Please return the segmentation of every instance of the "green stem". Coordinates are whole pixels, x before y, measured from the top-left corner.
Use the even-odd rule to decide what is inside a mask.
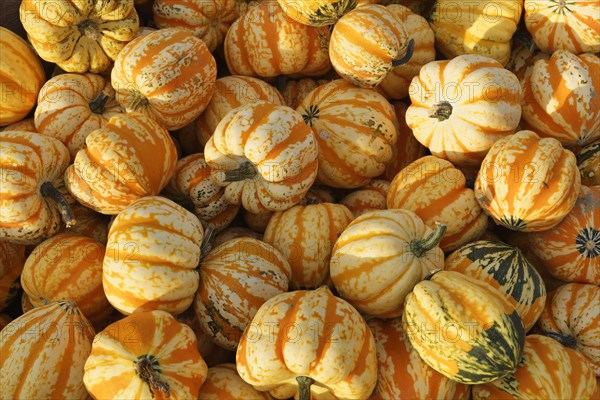
[[[431,118],[436,118],[440,121],[448,120],[451,115],[453,109],[450,103],[446,101],[441,102],[436,104],[431,108],[428,116]]]
[[[236,182],[241,181],[252,178],[256,175],[256,171],[251,162],[248,161],[241,164],[238,168],[233,170],[225,171],[225,182]]]
[[[105,111],[105,106],[108,100],[109,100],[109,96],[107,95],[103,92],[101,92],[93,101],[89,103],[89,104],[91,111],[97,114],[103,114]]]
[[[69,204],[61,193],[53,186],[51,182],[46,182],[41,185],[40,190],[41,195],[46,199],[47,198],[51,199],[57,206],[61,215],[62,219],[66,226],[68,228],[75,225],[76,221],[75,217],[71,208]]]
[[[299,400],[310,400],[311,398],[311,392],[310,388],[313,383],[315,382],[312,378],[304,376],[297,376],[296,379],[298,383],[298,396]]]
[[[141,109],[144,109],[148,107],[149,103],[148,99],[137,90],[131,90],[131,93],[132,99],[129,105],[129,108],[133,111],[137,111]]]
[[[440,243],[446,230],[446,225],[436,222],[436,226],[433,232],[429,236],[424,239],[416,240],[416,239],[410,242],[410,250],[415,256],[420,257],[428,251],[432,249]]]
[[[140,357],[134,363],[136,366],[136,373],[149,387],[150,392],[153,399],[155,396],[155,391],[158,390],[164,393],[165,397],[170,397],[170,389],[168,383],[162,382],[159,378],[157,373],[161,371],[157,368],[158,364],[156,358],[150,355],[145,355]]]
[[[415,42],[414,39],[410,39],[408,43],[407,48],[405,54],[402,58],[394,60],[392,62],[393,67],[397,67],[405,64],[410,61],[413,55],[414,51]]]

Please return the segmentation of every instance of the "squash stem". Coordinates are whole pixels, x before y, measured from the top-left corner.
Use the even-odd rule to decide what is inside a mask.
[[[109,96],[103,92],[101,92],[93,101],[89,103],[89,104],[91,111],[97,114],[103,114],[105,111],[105,106],[109,98]]]
[[[137,90],[131,90],[131,93],[132,99],[129,105],[129,108],[133,111],[137,111],[141,109],[143,110],[149,106],[149,103],[148,99]]]
[[[310,400],[311,398],[311,392],[310,388],[313,383],[316,382],[312,378],[304,376],[297,376],[296,379],[298,383],[298,396],[299,400]]]
[[[433,232],[429,236],[424,239],[416,240],[416,239],[410,242],[410,250],[415,256],[420,257],[428,251],[432,249],[440,243],[446,230],[446,225],[436,222],[436,226]]]
[[[429,118],[436,118],[440,121],[448,120],[451,115],[453,109],[451,104],[447,101],[442,101],[432,106],[429,113]]]
[[[76,224],[76,220],[72,210],[69,204],[61,193],[53,186],[51,182],[44,182],[40,188],[40,192],[43,197],[51,199],[57,206],[61,215],[63,221],[66,225],[67,228],[71,227]]]
[[[575,349],[576,345],[576,341],[573,337],[564,335],[554,332],[542,332],[542,335],[553,339],[557,341],[563,345],[572,349]]]
[[[212,248],[214,240],[216,236],[216,230],[212,224],[208,224],[204,230],[204,235],[203,240],[201,246],[201,252],[200,263],[202,261]]]
[[[244,162],[236,169],[228,171],[225,171],[225,182],[236,182],[241,181],[252,178],[256,175],[256,171],[251,162]]]
[[[414,51],[415,41],[411,38],[408,43],[407,48],[405,54],[402,58],[394,60],[392,62],[393,67],[397,67],[405,64],[409,62],[413,55]]]
[[[156,390],[163,392],[166,397],[170,397],[170,389],[168,383],[162,382],[157,375],[158,369],[158,361],[152,356],[145,355],[138,358],[138,360],[134,362],[136,365],[136,373],[149,387],[150,392],[153,399],[155,395]]]

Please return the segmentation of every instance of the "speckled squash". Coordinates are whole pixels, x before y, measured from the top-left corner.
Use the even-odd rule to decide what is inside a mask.
[[[291,273],[291,267],[281,252],[269,244],[256,239],[245,237],[231,240],[211,250],[202,261],[200,267],[200,282],[194,303],[196,315],[203,331],[207,333],[216,344],[230,350],[235,350],[244,331],[260,307],[269,299],[288,290]]]
[[[390,184],[387,180],[375,179],[368,184],[352,191],[345,196],[340,200],[340,204],[345,205],[353,214],[355,218],[367,212],[387,209],[387,196]]]
[[[469,384],[477,384],[493,381],[513,372],[517,367],[522,355],[525,338],[525,332],[521,318],[504,295],[487,283],[453,271],[439,271],[430,278],[417,284],[406,298],[403,319],[403,330],[407,335],[411,344],[425,363],[454,381]]]
[[[65,229],[63,233],[70,233],[85,236],[91,238],[104,245],[106,245],[111,216],[100,214],[78,203],[74,203],[71,207],[74,216],[77,221],[77,223],[69,228]]]
[[[91,350],[94,331],[90,324],[81,313],[73,301],[58,301],[42,306],[22,315],[10,323],[1,331],[0,352],[0,381],[2,381],[2,397],[9,399],[88,399],[88,394],[83,384],[84,364]],[[69,364],[61,364],[59,360],[69,360]]]
[[[592,54],[582,54],[578,56],[564,50],[556,50],[549,59],[541,58],[525,73],[521,83],[524,93],[522,105],[523,128],[533,130],[543,137],[552,137],[558,139],[564,146],[584,146],[600,138],[600,97],[596,95],[597,88],[600,87],[600,58]]]
[[[585,147],[576,153],[577,164],[581,175],[581,184],[587,186],[600,186],[600,141],[597,141]]]
[[[44,84],[38,96],[38,104],[35,111],[35,125],[37,132],[59,139],[69,149],[72,159],[77,152],[85,147],[85,139],[89,133],[105,126],[111,117],[124,111],[116,101],[114,91],[109,81],[100,75],[87,73],[88,74],[63,74],[53,77]]]
[[[2,77],[0,84],[0,91],[2,95],[0,99],[0,127],[15,123],[26,117],[36,104],[37,96],[45,80],[45,74],[41,62],[26,41],[10,30],[0,26],[0,52],[2,56],[2,62],[0,66]],[[3,3],[3,13],[6,6]]]
[[[220,364],[209,368],[207,377],[200,391],[198,400],[270,400],[273,398],[266,392],[262,392],[255,389],[249,384],[243,381],[237,372],[235,364],[228,363],[226,364]]]
[[[419,142],[428,148],[434,156],[446,159],[457,165],[479,165],[494,142],[515,132],[521,117],[521,88],[515,75],[502,67],[500,63],[488,57],[476,55],[462,55],[449,60],[436,61],[426,64],[412,81],[410,94],[411,104],[406,113],[406,122]]]
[[[596,375],[600,377],[600,287],[590,284],[568,283],[549,293],[545,309],[537,323],[543,334],[556,339],[564,345],[573,348],[589,360]]]
[[[311,92],[319,86],[330,82],[326,79],[320,79],[304,78],[296,80],[286,80],[282,93],[286,105],[292,108],[297,109],[303,99]]]
[[[105,127],[91,132],[86,139],[86,147],[78,152],[73,163],[65,172],[65,183],[72,194],[80,203],[100,213],[115,215],[137,199],[158,194],[168,183],[175,169],[177,160],[177,151],[168,131],[146,115],[138,113],[128,113],[114,116],[110,119]]]
[[[335,397],[345,399],[365,399],[373,391],[377,380],[377,362],[374,338],[367,324],[358,312],[345,301],[333,295],[327,287],[309,291],[301,290],[278,295],[266,302],[259,310],[241,340],[236,355],[236,368],[242,379],[262,391],[269,391],[275,398],[284,399],[297,395],[302,400],[311,398],[315,400]],[[265,329],[272,327],[267,335]]]
[[[20,9],[20,19],[28,35],[29,40],[42,59],[56,64],[65,71],[78,73],[91,72],[96,73],[106,71],[125,45],[135,37],[139,26],[139,19],[132,0],[114,1],[92,0],[74,3],[68,0],[23,0]]]
[[[534,267],[528,262],[518,249],[500,242],[494,242],[486,240],[479,240],[467,244],[460,247],[446,258],[444,270],[455,271],[487,283],[500,291],[517,311],[522,320],[526,332],[532,328],[543,311],[546,301],[546,287],[541,277]]]
[[[320,86],[305,97],[297,108],[307,125],[312,128],[318,142],[319,166],[318,182],[336,188],[356,188],[364,185],[384,171],[385,165],[392,157],[392,147],[396,143],[397,131],[397,119],[393,108],[387,100],[373,89],[360,88],[344,80],[339,79]]]
[[[200,389],[206,378],[208,368],[197,348],[197,340],[191,328],[179,322],[171,315],[163,311],[147,311],[133,314],[110,325],[95,337],[90,355],[85,364],[85,372],[83,379],[85,387],[94,399],[163,399],[167,398],[175,400],[196,399]]]
[[[329,203],[308,205],[299,205],[283,212],[278,212],[274,214],[266,228],[263,240],[281,251],[291,266],[290,288],[295,289],[311,289],[324,285],[329,277],[329,265],[332,248],[338,237],[352,220],[353,216],[348,208],[342,205]]]
[[[239,74],[248,76],[271,77],[282,75],[319,76],[329,72],[331,65],[327,51],[330,34],[329,27],[315,27],[302,24],[288,17],[276,0],[264,0],[248,7],[247,11],[231,25],[224,42],[224,50],[226,62],[229,70],[233,75]]]
[[[229,203],[242,206],[250,212],[259,213],[270,211],[280,211],[290,208],[303,198],[316,178],[318,165],[317,158],[317,141],[311,130],[307,127],[299,113],[286,106],[259,101],[233,110],[223,118],[205,147],[205,159],[212,169],[211,178],[216,184],[225,188],[225,197]]]
[[[462,172],[453,166],[449,161],[433,156],[425,156],[412,163],[398,173],[391,183],[387,196],[387,208],[401,208],[411,210],[421,218],[429,227],[433,228],[437,222],[445,224],[447,228],[440,246],[445,252],[452,251],[464,244],[475,240],[484,232],[488,225],[488,218],[477,202],[474,191],[466,186],[466,179]]]
[[[444,254],[438,246],[444,231],[443,226],[438,226],[435,231],[426,226],[418,216],[409,210],[395,209],[375,211],[363,215],[353,220],[339,237],[332,251],[330,266],[331,279],[340,296],[362,312],[376,317],[387,318],[399,317],[402,313],[404,300],[413,287],[435,269],[442,269],[444,264]]]
[[[408,339],[402,330],[401,318],[387,320],[371,319],[368,324],[375,338],[378,363],[378,380],[376,388],[370,399],[375,400],[422,399],[437,399],[470,400],[470,386],[455,382],[442,375],[424,363],[420,357],[412,347]]]
[[[201,256],[201,247],[204,231],[200,222],[195,215],[166,198],[155,196],[149,196],[135,201],[118,215],[111,225],[103,265],[103,287],[107,298],[116,309],[126,315],[136,312],[159,309],[175,314],[181,313],[192,304],[194,295],[198,287],[199,276],[196,270]]]
[[[581,180],[574,154],[563,148],[558,140],[551,138],[540,138],[534,131],[523,130],[497,141],[486,156],[475,182],[474,188],[477,200],[484,211],[493,218],[496,223],[516,231],[532,232],[549,230],[556,226],[572,209],[580,192]]]
[[[594,373],[584,358],[574,350],[565,347],[554,340],[540,335],[529,335],[526,339],[523,356],[518,368],[513,372],[493,382],[474,386],[472,396],[473,400],[518,399],[591,399],[596,389],[596,381]]]
[[[522,31],[517,31],[514,36],[513,40],[513,44],[509,60],[505,66],[508,70],[514,73],[521,82],[526,72],[533,67],[533,66],[538,59],[550,59],[550,54],[541,52],[535,45],[531,37]]]
[[[287,15],[289,17],[303,24],[313,26],[333,25],[345,14],[355,8],[357,4],[357,0],[312,0],[308,1],[286,0],[278,0],[279,4]]]
[[[194,36],[190,31],[182,28],[165,28],[146,34],[135,39],[120,52],[111,73],[111,83],[115,89],[118,102],[129,112],[136,111],[149,115],[167,129],[174,130],[181,128],[190,123],[202,113],[214,93],[216,77],[216,61],[203,41]]]
[[[25,253],[26,245],[12,243],[5,240],[0,240],[0,311],[4,310],[11,302],[19,292],[20,286],[20,275],[26,259]]]

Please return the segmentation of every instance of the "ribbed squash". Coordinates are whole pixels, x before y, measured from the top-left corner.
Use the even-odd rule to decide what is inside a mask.
[[[242,206],[250,212],[259,213],[270,211],[280,211],[290,208],[301,200],[317,177],[317,141],[311,130],[307,127],[299,113],[286,106],[259,101],[233,110],[227,114],[219,124],[214,134],[206,145],[204,151],[206,161],[212,169],[211,176],[215,183],[225,188],[225,197],[229,203]]]
[[[196,399],[207,374],[207,366],[197,348],[197,340],[191,328],[179,322],[171,315],[163,311],[149,311],[136,313],[110,325],[95,337],[91,353],[85,364],[85,372],[83,382],[90,395],[96,399]]]
[[[26,245],[12,243],[4,240],[0,240],[0,311],[5,309],[19,292],[20,286],[20,277],[26,258],[25,253]]]
[[[279,4],[287,15],[289,17],[303,24],[314,26],[333,25],[346,13],[355,8],[357,4],[357,0],[311,0],[307,1],[287,0],[278,0]]]
[[[352,191],[339,201],[344,205],[353,213],[354,217],[357,217],[367,212],[387,209],[387,196],[390,184],[387,180],[375,179],[368,184]]]
[[[154,196],[148,196],[134,202],[117,216],[111,225],[103,265],[103,287],[107,298],[116,309],[127,315],[135,312],[160,309],[175,314],[181,313],[191,305],[198,286],[199,275],[195,269],[199,262],[204,231],[200,222],[194,215],[166,198]]]
[[[36,128],[35,125],[34,118],[27,118],[18,122],[8,125],[1,129],[3,131],[24,131],[38,133]]]
[[[166,128],[172,130],[182,128],[199,116],[206,107],[215,90],[216,72],[216,61],[203,41],[194,36],[190,31],[182,28],[165,28],[146,34],[135,39],[120,52],[111,73],[111,81],[116,93],[118,102],[129,112],[136,111],[148,114]]]
[[[477,239],[485,230],[488,224],[488,218],[477,202],[474,191],[466,186],[466,179],[462,172],[456,168],[448,161],[432,156],[425,156],[412,163],[398,173],[391,183],[387,196],[387,208],[401,208],[413,211],[432,229],[437,222],[445,224],[447,228],[440,245],[445,252],[452,251],[464,244]]]
[[[327,50],[330,34],[328,27],[315,27],[302,24],[288,17],[276,0],[265,0],[249,7],[247,11],[231,25],[224,42],[224,48],[226,63],[231,74],[265,77],[272,77],[280,75],[318,76],[328,73],[331,66]],[[304,2],[296,3],[301,7]]]
[[[501,64],[491,58],[477,55],[462,55],[449,60],[436,61],[426,64],[412,81],[410,94],[411,104],[406,113],[406,122],[419,142],[428,148],[434,156],[446,159],[457,165],[479,165],[494,142],[515,132],[521,117],[521,88],[518,80],[514,74],[503,68]]]
[[[525,12],[524,19],[527,29],[531,34],[536,45],[545,52],[553,52],[557,50],[566,50],[577,54],[584,53],[595,53],[600,52],[600,26],[598,22],[598,16],[600,12],[600,4],[595,0],[571,1],[536,0],[524,0],[524,6]]]
[[[23,0],[20,9],[20,19],[28,35],[29,40],[42,59],[56,64],[65,71],[78,73],[91,72],[97,73],[107,70],[124,46],[135,37],[139,26],[139,19],[132,0],[116,1],[92,0],[74,3],[68,0]]]
[[[377,400],[422,399],[440,399],[469,400],[471,387],[451,380],[444,376],[425,364],[410,344],[408,339],[402,330],[402,323],[400,317],[395,319],[383,320],[374,319],[369,321],[368,324],[375,338],[378,363],[378,380],[376,388],[370,399]]]
[[[549,59],[543,58],[537,60],[533,66],[525,73],[521,83],[524,93],[522,104],[523,127],[535,131],[543,137],[552,137],[558,139],[564,146],[584,146],[600,138],[600,98],[596,94],[597,89],[600,85],[600,58],[592,54],[582,54],[578,56],[564,50],[556,50]]]
[[[259,391],[255,389],[249,384],[243,381],[237,372],[235,364],[229,363],[212,366],[208,370],[207,377],[199,393],[198,400],[269,400],[273,398],[268,393]]]
[[[264,241],[281,251],[291,266],[290,288],[295,289],[307,289],[316,288],[325,284],[329,277],[329,264],[332,249],[338,237],[353,219],[351,212],[344,205],[328,203],[295,206],[288,210],[275,213],[269,222],[264,233]]]
[[[535,132],[524,130],[496,142],[484,159],[474,187],[477,200],[484,211],[493,218],[496,223],[516,231],[532,232],[549,230],[556,226],[572,209],[580,192],[581,180],[574,154],[563,148],[558,140],[551,138],[540,138]]]
[[[597,141],[583,148],[576,153],[577,164],[581,175],[581,181],[582,185],[591,186],[600,185],[600,141]]]
[[[511,51],[511,39],[516,30],[523,11],[523,2],[519,0],[479,0],[469,1],[437,0],[430,16],[430,23],[435,35],[436,47],[449,59],[465,54],[475,54],[493,58],[504,65],[508,61]]]
[[[528,70],[530,70],[538,59],[550,59],[550,54],[541,52],[535,45],[529,35],[521,31],[517,31],[514,36],[512,49],[510,58],[505,67],[516,75],[519,80],[523,79]]]
[[[74,203],[71,207],[74,216],[78,223],[68,228],[61,232],[75,234],[85,236],[93,239],[105,245],[107,241],[110,220],[111,218],[106,215],[100,214],[78,203]]]
[[[397,129],[397,119],[393,108],[383,96],[371,89],[360,88],[344,80],[339,79],[320,86],[303,99],[297,109],[302,115],[306,124],[312,128],[318,142],[319,166],[318,182],[323,184],[338,188],[356,188],[364,185],[384,171],[385,165],[392,157],[392,147],[396,143]]]
[[[444,268],[444,254],[438,246],[444,231],[443,225],[437,226],[435,231],[426,226],[418,216],[409,210],[395,209],[375,211],[363,215],[353,220],[339,237],[332,251],[330,266],[331,278],[340,296],[362,312],[376,317],[389,318],[397,317],[402,314],[404,299],[417,283],[434,270]]]
[[[202,261],[200,267],[200,283],[194,302],[196,315],[202,328],[216,344],[230,350],[235,350],[243,333],[260,307],[269,299],[288,290],[289,282],[292,272],[289,264],[283,255],[274,247],[259,240],[245,237],[231,240],[211,250]]]
[[[538,322],[538,326],[544,335],[550,336],[563,344],[576,350],[588,359],[592,368],[597,376],[600,376],[600,287],[590,284],[568,283],[549,293],[545,308]]]
[[[591,399],[596,389],[596,381],[594,373],[583,357],[575,351],[565,347],[552,339],[539,335],[531,335],[526,338],[524,350],[522,359],[517,370],[493,382],[473,387],[472,400],[517,399]]]
[[[532,250],[542,261],[544,265],[551,275],[566,282],[590,283],[596,285],[600,285],[600,186],[587,187],[582,185],[578,200],[570,213],[557,225],[551,230],[540,232],[534,232],[530,234],[530,245]]]
[[[315,400],[327,398],[364,399],[371,394],[377,382],[377,362],[374,338],[367,324],[358,312],[345,301],[333,295],[326,286],[312,291],[300,290],[279,295],[266,302],[259,310],[243,336],[236,354],[236,368],[242,379],[262,391],[269,391],[275,398],[284,399],[297,395],[300,400],[308,400],[311,396]]]
[[[99,75],[87,73],[88,74],[64,74],[53,77],[45,83],[40,92],[35,113],[35,125],[37,132],[59,139],[69,149],[72,159],[77,152],[85,147],[85,140],[88,134],[97,129],[103,128],[111,117],[124,111],[115,99],[115,94],[110,82]]]
[[[297,109],[303,99],[311,92],[319,86],[330,82],[326,79],[320,79],[318,80],[310,78],[303,78],[296,80],[287,80],[281,93],[282,94],[286,105],[294,109]]]
[[[84,364],[91,350],[94,331],[90,324],[81,313],[73,301],[57,301],[35,309],[12,321],[1,331],[0,352],[0,380],[2,384],[2,397],[8,399],[88,399],[88,394],[83,384]]]
[[[403,330],[407,335],[412,345],[424,362],[442,374],[455,381],[468,384],[479,384],[493,381],[515,371],[520,361],[525,340],[525,332],[521,318],[504,295],[487,283],[453,271],[439,271],[430,278],[417,284],[406,298],[403,319]]]
[[[167,130],[146,115],[138,113],[128,113],[114,116],[110,119],[105,127],[91,132],[86,139],[86,148],[79,151],[75,157],[73,165],[69,166],[65,174],[65,183],[72,194],[82,204],[100,213],[113,215],[118,213],[134,201],[145,196],[157,195],[168,183],[176,167],[177,155],[175,146]]]
[[[472,242],[460,247],[445,259],[445,270],[458,272],[487,283],[500,291],[517,311],[523,322],[525,331],[529,331],[534,325],[543,311],[546,301],[546,287],[541,277],[534,267],[524,257],[519,250],[500,242],[494,242],[486,240],[481,240]]]
[[[12,124],[22,120],[32,110],[36,103],[38,93],[45,81],[45,74],[41,63],[39,59],[29,46],[27,42],[10,30],[0,26],[0,52],[2,56],[2,62],[0,66],[2,77],[0,84],[0,91],[2,95],[0,99],[0,126]],[[3,3],[3,14],[6,6]]]

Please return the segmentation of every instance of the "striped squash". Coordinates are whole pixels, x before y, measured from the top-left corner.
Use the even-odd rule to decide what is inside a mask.
[[[243,381],[237,372],[235,364],[231,363],[226,363],[213,366],[208,369],[208,373],[205,381],[199,393],[198,400],[271,400],[272,398],[268,393],[259,391],[255,389],[249,384]]]
[[[44,305],[22,315],[8,324],[0,333],[0,380],[2,384],[2,397],[6,399],[88,399],[88,394],[83,384],[84,364],[91,350],[94,337],[94,330],[72,301],[61,300]]]
[[[376,388],[370,399],[375,400],[423,399],[438,399],[469,400],[471,387],[451,380],[430,367],[423,361],[412,347],[408,339],[402,330],[401,317],[387,320],[371,319],[368,324],[375,338],[378,363],[378,380]]]
[[[482,209],[493,218],[496,223],[516,231],[533,232],[549,230],[557,225],[572,210],[580,191],[581,181],[574,154],[563,148],[558,140],[551,138],[541,138],[533,131],[524,130],[499,140],[494,144],[485,158],[475,182],[474,188],[476,197]]]
[[[274,247],[257,239],[244,237],[231,240],[211,250],[200,263],[200,281],[194,304],[196,316],[203,331],[208,334],[217,345],[230,350],[235,350],[244,331],[260,307],[269,299],[288,290],[289,282],[292,272],[289,264],[283,255]]]
[[[139,26],[139,20],[133,0],[117,1],[90,0],[73,4],[70,0],[23,0],[20,7],[20,18],[29,40],[42,59],[56,64],[65,71],[81,73],[88,72],[98,73],[107,70],[125,45],[135,37]]]
[[[122,313],[127,315],[135,312],[160,309],[175,314],[181,313],[192,304],[194,295],[198,287],[199,275],[195,269],[199,262],[204,231],[200,222],[194,215],[168,199],[156,196],[148,196],[134,202],[120,213],[113,222],[110,229],[103,265],[103,285],[105,294],[111,304]]]
[[[351,399],[363,399],[369,396],[377,382],[377,362],[374,338],[367,324],[358,312],[345,301],[333,295],[327,287],[309,291],[301,290],[281,294],[268,300],[259,310],[241,340],[236,355],[236,368],[242,379],[261,391],[268,391],[276,398],[283,399],[298,395],[299,400],[309,400],[311,391],[321,390],[321,397]]]
[[[35,125],[34,118],[27,118],[9,125],[8,125],[1,129],[0,130],[5,131],[22,131],[38,133],[36,128]]]
[[[484,232],[488,225],[488,218],[477,202],[474,191],[466,186],[466,179],[462,172],[453,166],[451,162],[434,156],[425,156],[412,163],[398,173],[391,183],[387,196],[387,208],[401,208],[413,211],[432,229],[437,222],[447,225],[447,230],[439,246],[446,252],[454,250],[462,245],[477,239]]]
[[[570,213],[557,225],[551,230],[540,232],[532,232],[529,237],[531,249],[542,261],[544,265],[551,275],[566,282],[590,283],[596,285],[600,285],[600,186],[587,187],[582,185],[578,199]]]
[[[520,317],[506,297],[489,284],[454,271],[439,271],[428,279],[418,283],[406,298],[403,319],[403,330],[407,335],[412,345],[424,362],[442,374],[455,381],[468,384],[477,384],[493,381],[515,371],[520,361],[525,340],[525,331]]]
[[[165,190],[165,195],[195,214],[205,225],[210,225],[218,232],[229,226],[238,213],[239,207],[228,203],[224,195],[223,189],[210,179],[211,169],[206,162],[202,153],[197,153],[182,158],[178,161],[172,178]]]
[[[360,311],[376,317],[387,318],[399,317],[402,313],[404,300],[413,287],[435,269],[442,269],[444,265],[444,254],[438,246],[444,231],[443,225],[438,225],[434,231],[426,226],[418,216],[411,211],[400,209],[372,211],[354,219],[339,237],[333,249],[330,264],[330,275],[339,295]]]
[[[195,36],[201,39],[207,46],[211,53],[223,42],[231,23],[238,18],[238,9],[242,0],[214,0],[210,1],[202,0],[155,0],[152,7],[153,13],[153,21],[159,29],[174,27],[181,27],[191,30]]]
[[[27,42],[10,30],[0,25],[0,52],[2,56],[2,63],[0,67],[2,78],[0,82],[0,106],[0,127],[18,122],[27,116],[36,104],[37,96],[45,80],[45,74],[39,58],[29,46]]]
[[[231,25],[224,42],[224,52],[228,70],[234,75],[240,75],[266,77],[272,77],[280,75],[319,76],[329,72],[331,65],[327,49],[330,33],[328,27],[315,27],[302,24],[288,17],[276,0],[265,0],[249,7],[245,13]]]
[[[225,197],[229,203],[242,206],[250,212],[261,213],[288,209],[302,200],[317,176],[317,142],[313,133],[304,123],[300,114],[286,106],[259,101],[234,109],[225,116],[206,145],[204,151],[206,161],[212,169],[211,177],[216,184],[225,188]],[[253,124],[248,124],[248,120],[252,120]]]
[[[115,93],[109,81],[100,75],[88,73],[86,74],[64,74],[53,77],[46,82],[39,93],[37,106],[35,112],[35,125],[37,132],[59,139],[69,149],[72,159],[77,152],[85,147],[85,140],[88,134],[97,129],[103,128],[111,117],[124,111],[117,102],[115,98]]]
[[[600,58],[592,54],[586,54],[576,55],[564,50],[556,50],[549,59],[541,58],[525,73],[521,83],[524,94],[522,101],[523,128],[533,130],[543,137],[552,137],[558,139],[564,146],[584,146],[600,138],[600,98],[594,94],[600,85]]]
[[[308,1],[286,0],[278,0],[279,4],[287,15],[289,17],[303,24],[314,26],[333,25],[345,14],[355,8],[357,4],[357,0],[314,0]]]
[[[111,81],[116,93],[117,100],[128,112],[135,111],[147,114],[157,121],[167,129],[174,130],[184,127],[198,117],[206,107],[215,90],[216,72],[216,61],[203,41],[194,36],[190,31],[182,28],[165,28],[140,36],[128,44],[118,55],[111,73]]]
[[[542,51],[551,53],[557,50],[566,50],[577,54],[584,53],[595,53],[600,52],[600,24],[598,24],[598,16],[600,12],[600,3],[596,0],[570,1],[536,0],[524,0],[524,6],[525,12],[524,19],[527,29],[531,34],[535,43]]]
[[[330,80],[322,79],[303,78],[296,80],[287,80],[281,93],[282,94],[286,105],[294,109],[297,109],[303,99],[311,92],[319,86],[330,82]]]
[[[414,39],[410,40],[401,18],[384,6],[376,4],[360,6],[341,17],[334,26],[329,43],[329,56],[334,69],[341,77],[358,86],[371,88],[380,84],[394,67],[402,65],[411,59],[414,45]]]
[[[591,186],[600,185],[600,140],[599,140],[583,148],[576,153],[577,164],[580,171],[582,185]]]
[[[345,205],[353,214],[355,218],[367,212],[387,209],[387,196],[390,184],[388,181],[379,179],[374,179],[366,185],[352,191],[345,196],[340,200],[340,204]]]
[[[103,290],[102,281],[102,267],[105,250],[105,246],[91,238],[72,234],[59,234],[39,244],[28,257],[24,265],[21,280],[22,288],[35,308],[55,300],[68,299],[74,301],[83,315],[93,324],[99,323],[108,318],[112,310]]]
[[[61,232],[89,237],[105,245],[107,241],[110,219],[111,218],[107,215],[100,214],[76,202],[71,208],[77,223]]]
[[[600,287],[590,284],[568,283],[549,293],[546,306],[538,322],[538,326],[543,334],[559,340],[564,345],[574,349],[587,358],[596,375],[600,377]]]
[[[113,323],[95,337],[90,355],[86,362],[83,380],[85,387],[93,398],[100,399],[196,399],[207,374],[207,366],[197,348],[197,340],[191,328],[179,322],[167,312],[157,310],[136,313]]]
[[[4,310],[11,302],[19,292],[20,286],[20,277],[26,258],[25,251],[26,245],[12,243],[4,240],[0,240],[0,311]]]
[[[505,67],[516,75],[521,82],[527,71],[531,69],[537,60],[542,59],[550,59],[550,54],[541,52],[535,45],[531,37],[521,31],[517,31],[514,37],[512,51],[508,62]]]
[[[114,116],[108,122],[106,126],[91,133],[86,137],[86,147],[78,152],[73,163],[65,172],[65,183],[72,194],[80,203],[102,214],[117,214],[137,199],[158,194],[168,183],[176,167],[177,155],[175,146],[167,130],[149,117],[140,113],[128,113]]]
[[[463,245],[447,257],[445,263],[445,270],[458,272],[476,279],[486,282],[502,293],[515,309],[521,318],[526,332],[532,328],[544,309],[546,301],[546,288],[541,276],[522,254],[518,249],[500,242],[494,242],[486,240],[480,240]]]
[[[58,232],[63,222],[69,226],[76,223],[67,201],[59,190],[62,185],[63,174],[69,163],[69,151],[59,140],[36,133],[21,131],[5,131],[0,133],[0,169],[2,180],[0,187],[0,206],[2,210],[0,217],[0,239],[27,244],[37,244]]]
[[[297,108],[307,125],[312,128],[318,142],[319,166],[318,182],[335,188],[356,188],[364,185],[384,171],[385,165],[392,157],[392,148],[396,141],[397,131],[397,119],[393,108],[383,96],[371,89],[360,88],[344,80],[339,79],[320,86],[305,97]]]
[[[573,350],[565,347],[552,339],[539,335],[529,335],[526,339],[522,360],[517,370],[493,382],[474,386],[472,393],[473,400],[517,399],[591,399],[596,389],[596,379],[592,370],[583,357]]]
[[[329,277],[329,265],[332,248],[339,235],[346,228],[353,218],[351,212],[344,205],[328,203],[295,206],[288,210],[275,213],[268,223],[264,233],[264,241],[272,245],[282,253],[291,266],[290,288],[295,289],[313,289],[325,284]]]
[[[426,64],[412,81],[410,94],[411,104],[406,113],[406,122],[419,142],[428,148],[434,156],[446,159],[457,165],[479,165],[494,142],[515,132],[521,117],[521,88],[515,75],[502,67],[500,63],[488,57],[476,55],[462,55],[449,60],[436,61]]]

